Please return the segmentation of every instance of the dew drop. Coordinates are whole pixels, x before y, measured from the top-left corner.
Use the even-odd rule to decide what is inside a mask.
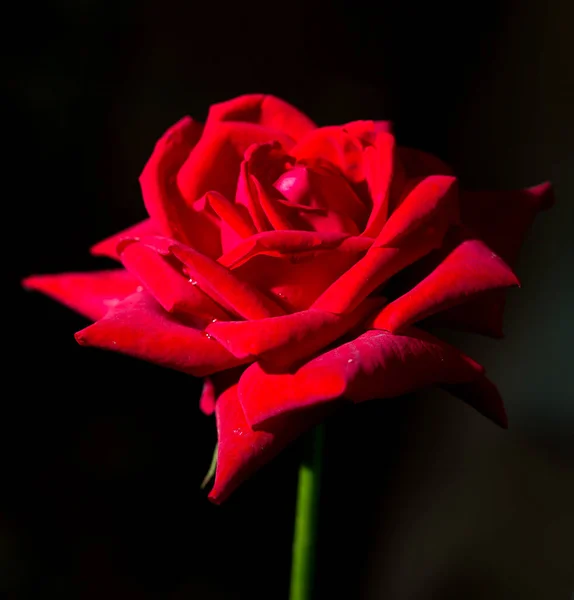
[[[214,338],[208,333],[207,332],[203,332],[203,334],[206,338],[211,340],[212,339]]]
[[[141,286],[137,286],[136,291],[137,292],[142,292],[143,290],[143,286],[139,285]]]
[[[211,321],[211,323],[216,323],[218,320],[219,319],[213,318]]]
[[[194,286],[197,285],[197,281],[191,278],[188,281],[190,284]]]
[[[347,362],[349,363],[352,363],[353,361],[353,359],[351,358],[350,359],[349,358]]]

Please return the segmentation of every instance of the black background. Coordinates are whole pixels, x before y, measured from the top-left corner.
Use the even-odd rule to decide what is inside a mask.
[[[408,599],[485,598],[567,598],[572,588],[572,476],[573,387],[571,380],[572,297],[573,145],[572,10],[568,2],[379,2],[201,3],[167,0],[160,2],[55,2],[42,6],[13,6],[4,23],[5,90],[3,183],[4,271],[9,273],[3,318],[4,364],[0,514],[0,592],[7,598],[113,599],[184,598],[285,598],[287,593],[298,444],[240,489],[222,508],[210,505],[199,488],[215,443],[214,423],[197,411],[199,381],[123,357],[77,347],[72,336],[86,321],[49,300],[20,291],[19,279],[31,273],[97,269],[111,264],[88,256],[87,246],[145,216],[136,179],[158,136],[185,113],[203,119],[209,104],[248,92],[270,92],[294,103],[321,125],[365,118],[392,118],[400,143],[432,151],[453,164],[469,187],[521,187],[552,178],[560,200],[555,210],[539,218],[525,249],[520,270],[524,288],[509,301],[508,341],[500,343],[462,341],[488,367],[508,402],[512,430],[504,434],[450,398],[426,395],[366,405],[333,418],[328,425],[328,457],[322,505],[317,597]]]

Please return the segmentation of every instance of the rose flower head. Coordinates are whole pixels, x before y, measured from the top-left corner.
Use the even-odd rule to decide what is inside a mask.
[[[218,432],[217,469],[210,499],[220,503],[246,478],[341,401],[359,402],[396,396],[429,386],[441,386],[505,428],[507,421],[502,399],[478,363],[423,329],[429,324],[501,337],[506,288],[519,285],[513,269],[523,238],[537,212],[552,205],[553,193],[548,183],[522,190],[482,192],[462,190],[449,166],[427,153],[397,145],[388,122],[360,121],[320,128],[290,104],[270,95],[253,94],[211,106],[205,125],[185,116],[159,139],[139,179],[149,218],[93,246],[92,253],[119,261],[119,268],[94,272],[31,276],[23,282],[27,288],[42,291],[96,322],[76,334],[79,344],[117,351],[205,379],[200,405],[205,414],[215,413]]]

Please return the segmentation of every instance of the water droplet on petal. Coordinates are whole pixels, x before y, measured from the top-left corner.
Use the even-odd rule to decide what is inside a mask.
[[[350,359],[349,358],[347,362],[349,363],[352,363],[353,361],[353,359],[351,358]]]
[[[190,284],[194,286],[197,285],[197,281],[191,278],[188,281]]]
[[[142,292],[143,290],[143,286],[139,285],[141,286],[137,286],[136,291],[137,292]]]
[[[215,323],[219,320],[217,318],[213,318],[211,321],[211,323]]]
[[[213,338],[209,333],[205,332],[203,332],[203,335],[208,339],[213,339]]]

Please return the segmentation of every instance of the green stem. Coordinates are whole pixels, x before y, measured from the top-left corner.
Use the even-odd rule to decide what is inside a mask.
[[[299,471],[296,512],[292,556],[292,564],[290,594],[290,600],[311,600],[313,596],[316,539],[318,515],[321,469],[323,456],[324,436],[324,425],[319,425],[309,435],[308,444]]]

